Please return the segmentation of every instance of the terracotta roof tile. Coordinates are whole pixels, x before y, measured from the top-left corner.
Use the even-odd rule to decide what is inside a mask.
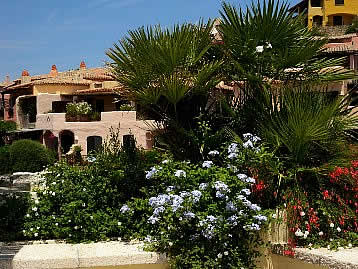
[[[73,94],[76,95],[83,95],[100,94],[117,94],[123,88],[119,87],[114,87],[112,88],[98,88],[92,89],[78,90]]]

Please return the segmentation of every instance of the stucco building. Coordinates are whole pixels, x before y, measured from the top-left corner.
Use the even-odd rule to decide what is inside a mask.
[[[41,75],[31,76],[27,70],[23,71],[20,78],[2,85],[0,89],[4,120],[16,122],[18,127],[17,136],[36,138],[42,142],[48,147],[58,152],[60,156],[68,151],[72,144],[80,144],[83,150],[82,154],[87,154],[98,147],[108,135],[110,127],[119,128],[122,140],[125,136],[134,136],[139,146],[147,149],[152,147],[151,123],[143,120],[137,120],[137,111],[122,111],[121,105],[127,103],[119,97],[121,88],[106,68],[87,68],[85,63],[82,61],[78,69],[64,72],[59,72],[54,64],[49,73]],[[88,102],[96,114],[96,119],[90,119],[74,121],[66,117],[66,104]]]
[[[350,25],[357,16],[358,14],[358,0],[302,0],[291,8],[291,11],[295,11],[299,13],[303,13],[307,15],[307,19],[308,27],[310,28],[313,26],[339,26]]]

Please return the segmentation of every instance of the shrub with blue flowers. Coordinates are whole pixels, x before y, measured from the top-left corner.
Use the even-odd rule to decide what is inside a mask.
[[[243,143],[233,143],[224,147],[220,150],[213,150],[209,152],[206,160],[198,164],[165,160],[159,165],[147,170],[146,178],[152,182],[151,187],[146,190],[148,194],[147,204],[144,208],[142,199],[141,204],[142,216],[146,216],[147,233],[146,240],[153,250],[168,253],[171,265],[175,268],[255,268],[255,260],[259,255],[258,248],[263,244],[260,231],[267,225],[271,211],[267,209],[262,209],[260,205],[256,204],[251,190],[257,182],[250,171],[258,161],[269,156],[263,147],[258,146],[259,138],[248,134]],[[135,202],[131,207],[136,207]]]
[[[33,200],[26,217],[24,235],[30,238],[52,239],[63,238],[73,242],[102,240],[120,237],[124,240],[140,239],[148,242],[148,248],[168,254],[169,261],[174,268],[255,268],[255,260],[259,255],[258,249],[263,243],[261,234],[270,219],[271,211],[257,203],[254,191],[260,177],[261,166],[268,162],[279,164],[259,143],[259,138],[246,134],[241,142],[224,145],[220,148],[208,151],[206,159],[199,163],[193,163],[168,159],[164,160],[148,158],[148,153],[140,156],[143,161],[147,158],[146,165],[136,166],[143,179],[134,182],[137,190],[129,192],[130,174],[120,164],[125,163],[126,157],[121,161],[117,159],[114,166],[108,161],[99,156],[88,167],[72,166],[61,163],[49,168],[43,188],[39,189],[37,199]],[[277,173],[272,170],[268,177],[277,177]]]

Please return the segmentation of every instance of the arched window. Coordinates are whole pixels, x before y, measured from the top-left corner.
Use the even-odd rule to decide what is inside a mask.
[[[74,143],[74,134],[72,131],[68,130],[64,130],[59,133],[60,141],[60,145],[62,149],[62,153],[64,154],[68,153],[71,147]]]
[[[91,154],[89,153],[99,150],[102,145],[102,137],[100,136],[90,136],[88,137],[87,138],[87,154]]]

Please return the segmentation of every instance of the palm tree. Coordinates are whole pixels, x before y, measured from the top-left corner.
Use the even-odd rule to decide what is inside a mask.
[[[276,95],[266,90],[267,97],[264,105],[266,108],[263,114],[263,119],[259,125],[260,133],[264,136],[266,141],[272,145],[281,152],[281,156],[288,156],[291,162],[297,165],[319,165],[338,155],[343,150],[339,147],[344,145],[348,137],[351,137],[351,130],[358,128],[358,119],[349,107],[349,96],[338,98],[332,98],[326,91],[306,86],[292,88],[284,88]]]
[[[110,66],[115,77],[123,88],[121,94],[138,105],[145,113],[149,113],[151,119],[155,119],[160,126],[168,146],[179,155],[185,156],[185,152],[194,151],[191,139],[187,132],[196,128],[199,116],[209,112],[209,102],[210,94],[219,81],[218,70],[222,62],[213,58],[213,46],[210,34],[212,27],[212,21],[205,23],[201,22],[197,25],[189,24],[176,25],[170,29],[164,29],[159,26],[150,26],[146,28],[141,28],[129,32],[127,37],[117,43],[106,53],[111,60]]]
[[[280,80],[283,84],[304,81],[312,81],[321,82],[351,78],[353,73],[330,68],[342,64],[344,59],[330,59],[320,56],[323,46],[328,41],[323,37],[317,37],[316,32],[308,29],[303,22],[303,17],[295,15],[289,11],[288,3],[283,3],[278,0],[267,0],[263,1],[254,2],[244,10],[224,2],[221,11],[222,21],[219,27],[219,31],[223,41],[223,49],[226,56],[226,61],[231,67],[227,78],[231,81],[245,80],[253,83],[274,80]]]
[[[354,73],[341,67],[344,59],[340,58],[334,59],[324,58],[321,54],[323,47],[327,41],[324,37],[317,37],[315,32],[307,28],[303,22],[303,18],[290,12],[288,4],[273,0],[266,0],[253,3],[245,9],[235,7],[227,3],[223,3],[221,12],[222,20],[218,28],[223,42],[222,46],[226,68],[226,79],[230,81],[237,81],[244,82],[244,86],[240,88],[241,94],[234,104],[232,113],[233,119],[231,126],[237,133],[248,132],[255,132],[295,163],[301,164],[314,163],[328,159],[337,148],[338,144],[345,139],[349,129],[357,128],[357,121],[347,108],[348,104],[348,98],[331,100],[324,94],[317,92],[330,82],[355,78]]]

